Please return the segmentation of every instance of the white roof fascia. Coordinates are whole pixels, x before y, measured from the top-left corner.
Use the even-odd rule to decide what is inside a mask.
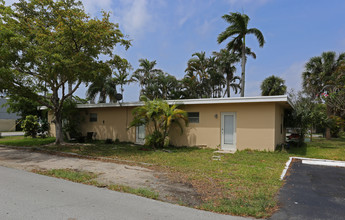
[[[194,99],[190,99],[170,100],[166,100],[170,105],[175,104],[181,105],[204,104],[216,104],[239,103],[251,103],[278,102],[286,102],[291,106],[292,106],[290,101],[286,95],[282,95],[284,96],[269,96],[247,97],[243,97],[221,98],[216,98]],[[77,107],[78,108],[84,109],[89,108],[95,108],[118,107],[132,107],[141,106],[144,104],[141,102],[130,102],[126,103],[110,103],[88,104],[78,104]]]

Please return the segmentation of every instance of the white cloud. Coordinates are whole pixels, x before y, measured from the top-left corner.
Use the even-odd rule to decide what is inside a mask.
[[[112,1],[110,0],[81,0],[84,6],[86,12],[94,16],[102,10],[109,11],[110,8],[112,4]]]
[[[200,26],[199,26],[197,31],[198,31],[200,35],[204,35],[211,32],[212,29],[216,27],[215,26],[214,24],[219,20],[219,18],[215,18],[210,20],[205,20],[203,24]]]
[[[151,22],[152,18],[152,14],[148,11],[148,0],[136,0],[130,1],[126,0],[122,0],[120,5],[116,11],[116,16],[121,25],[124,29],[126,34],[128,34],[131,36],[136,36],[140,34],[145,28],[145,32],[146,31],[152,27],[152,23]]]
[[[187,1],[179,0],[178,3],[176,10],[176,12],[175,12],[178,17],[178,23],[177,21],[178,26],[182,26],[192,17],[193,17],[196,11],[196,4],[194,0],[192,1]]]
[[[288,89],[288,92],[290,89],[294,89],[296,91],[298,91],[302,89],[302,72],[304,71],[305,61],[301,62],[296,62],[289,66],[280,76],[281,77],[285,80],[285,83]]]

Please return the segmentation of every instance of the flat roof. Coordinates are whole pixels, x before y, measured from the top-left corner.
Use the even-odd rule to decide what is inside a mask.
[[[281,96],[267,96],[245,97],[241,97],[219,98],[212,98],[190,99],[169,100],[165,100],[171,105],[173,104],[184,105],[206,104],[210,104],[245,103],[259,103],[276,102],[285,103],[291,106],[292,106],[291,102],[286,94]],[[109,103],[87,104],[79,104],[78,103],[77,108],[85,109],[90,108],[96,108],[119,107],[131,107],[142,106],[144,102],[124,102],[122,103]]]

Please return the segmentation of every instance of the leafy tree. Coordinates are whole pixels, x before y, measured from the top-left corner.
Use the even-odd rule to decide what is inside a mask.
[[[241,97],[244,97],[245,83],[245,75],[246,55],[248,53],[255,57],[257,57],[251,51],[250,49],[246,47],[246,35],[253,34],[257,38],[260,47],[264,47],[263,46],[265,42],[264,37],[260,30],[256,28],[248,28],[248,24],[250,19],[246,14],[236,13],[229,13],[231,14],[226,14],[222,16],[225,21],[231,25],[226,28],[226,30],[219,34],[217,40],[219,44],[231,37],[233,37],[231,41],[227,45],[227,50],[232,51],[239,51],[238,53],[242,56],[241,60],[243,61],[241,65],[242,69],[241,82]]]
[[[107,97],[109,98],[110,103],[112,103],[117,102],[116,97],[117,92],[116,89],[116,85],[115,79],[111,78],[111,76],[107,76],[106,78],[99,77],[92,82],[88,89],[86,93],[87,98],[91,100],[91,102],[95,102],[95,98],[99,93],[99,99],[98,103],[106,103]]]
[[[332,106],[332,96],[328,95],[333,94],[335,98],[337,94],[341,94],[343,89],[344,83],[344,73],[342,69],[345,64],[345,53],[340,54],[337,58],[336,52],[323,52],[319,57],[313,57],[306,63],[305,68],[305,72],[303,72],[303,88],[305,92],[315,99],[321,100],[323,97],[327,107],[327,115],[329,119],[335,113],[335,109]],[[326,126],[326,138],[329,139],[331,138],[331,128]]]
[[[201,51],[203,52],[199,52],[192,54],[192,58],[189,60],[188,61],[187,65],[188,65],[185,71],[186,72],[193,73],[193,74],[199,82],[201,82],[205,79],[209,77],[208,76],[207,70],[209,65],[208,64],[209,62],[206,56],[205,52]]]
[[[84,118],[80,113],[79,109],[77,109],[77,104],[85,104],[86,102],[87,101],[76,96],[74,96],[71,98],[66,100],[63,105],[62,116],[63,122],[63,131],[65,132],[69,132],[70,136],[73,137],[81,137],[80,123],[84,120]]]
[[[181,98],[184,99],[193,99],[200,98],[198,90],[199,90],[199,83],[196,79],[192,72],[188,72],[181,81]]]
[[[236,67],[233,65],[239,61],[239,56],[234,53],[230,53],[229,51],[225,49],[221,49],[220,52],[212,52],[215,57],[217,62],[218,70],[222,74],[226,75],[226,93],[227,97],[230,97],[230,88],[232,88],[235,92],[236,95],[239,89],[240,91],[240,84],[236,83],[236,79],[240,81],[240,77],[234,76],[235,71],[236,73]]]
[[[312,140],[312,132],[314,127],[320,126],[322,127],[330,123],[326,115],[326,111],[323,104],[316,103],[311,97],[305,95],[301,92],[294,94],[293,92],[289,94],[289,97],[292,102],[293,107],[292,111],[288,112],[286,115],[286,119],[284,124],[289,127],[299,128],[300,129],[302,140],[309,129],[310,131],[310,140]]]
[[[141,99],[144,103],[144,105],[135,108],[132,113],[134,118],[130,125],[131,127],[135,126],[146,125],[146,126],[153,125],[153,132],[147,136],[146,140],[146,144],[152,144],[154,148],[166,146],[169,144],[168,134],[172,124],[177,124],[181,129],[181,134],[183,131],[181,120],[186,125],[188,125],[188,117],[186,112],[177,108],[179,106],[175,105],[170,106],[166,101],[157,99],[151,100],[142,95]]]
[[[209,78],[204,81],[206,81],[208,85],[207,86],[211,87],[212,95],[213,98],[217,98],[222,97],[223,89],[225,87],[226,81],[223,74],[220,72],[218,67],[219,65],[217,59],[216,61],[216,57],[213,56],[208,59],[208,69],[207,71]]]
[[[5,6],[3,1],[0,2],[0,27],[1,31],[0,42],[0,54],[1,58],[0,65],[1,84],[0,88],[5,89],[11,94],[15,94],[37,102],[46,106],[54,112],[56,132],[56,144],[63,142],[61,112],[64,101],[74,93],[82,83],[92,82],[101,70],[108,66],[98,59],[100,55],[111,56],[114,48],[117,44],[123,45],[127,49],[130,45],[130,41],[126,40],[116,24],[110,22],[108,13],[103,12],[102,19],[91,18],[85,13],[81,2],[77,2],[73,0],[61,0],[57,1],[49,0],[36,0],[26,1],[22,0],[11,7]],[[70,82],[75,82],[72,91],[66,93],[66,86]],[[41,94],[48,91],[52,93],[49,98]],[[104,71],[104,75],[110,74]]]
[[[33,115],[27,115],[21,126],[23,130],[26,133],[23,135],[27,136],[31,136],[32,138],[36,138],[38,131],[40,126],[38,121],[38,117]]]
[[[125,59],[117,55],[115,55],[113,59],[108,62],[115,76],[114,80],[116,84],[117,84],[121,86],[121,91],[122,97],[124,91],[123,86],[132,82],[134,80],[128,75],[130,75],[129,72],[132,68],[132,67],[129,62]]]
[[[261,95],[264,96],[269,96],[282,95],[286,94],[286,90],[287,88],[285,84],[284,84],[285,82],[286,81],[281,78],[273,75],[268,77],[264,80],[263,81],[261,85]]]
[[[138,82],[141,88],[141,94],[147,85],[149,85],[157,73],[159,73],[163,71],[159,69],[156,69],[155,67],[157,63],[154,59],[154,61],[150,61],[146,59],[140,59],[139,62],[139,68],[134,72],[132,77],[133,79],[134,80]]]
[[[22,119],[26,119],[24,118],[29,115],[34,115],[38,116],[40,115],[40,111],[39,108],[40,104],[37,102],[36,102],[24,97],[16,95],[8,95],[9,99],[7,101],[5,105],[9,107],[7,109],[8,113],[15,113],[19,114]]]
[[[173,76],[167,73],[161,72],[159,72],[151,79],[150,84],[147,85],[145,89],[142,90],[142,94],[148,98],[152,100],[153,99],[161,99],[165,100],[172,99],[179,99],[181,95],[180,94],[180,88],[179,90],[180,85],[178,80]]]
[[[192,57],[188,62],[185,72],[187,72],[186,76],[195,81],[194,84],[197,84],[197,96],[198,98],[202,98],[211,97],[212,90],[210,85],[209,78],[209,73],[208,73],[210,65],[209,66],[210,62],[209,60],[206,56],[205,52],[199,52],[192,54]]]

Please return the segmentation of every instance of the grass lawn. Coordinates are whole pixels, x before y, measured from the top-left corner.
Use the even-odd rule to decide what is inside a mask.
[[[268,217],[277,208],[277,202],[275,196],[280,188],[284,184],[279,179],[286,162],[289,156],[309,157],[339,160],[345,160],[345,139],[334,139],[330,141],[315,138],[312,143],[308,143],[303,147],[290,149],[286,152],[239,151],[234,154],[229,154],[221,155],[221,160],[213,160],[214,150],[210,149],[186,148],[168,148],[164,150],[153,150],[147,147],[128,144],[103,144],[100,142],[83,146],[62,146],[58,147],[52,146],[46,147],[53,150],[78,153],[84,155],[99,156],[152,164],[151,168],[167,172],[172,179],[192,184],[202,198],[204,203],[199,208],[212,211],[237,215],[260,217]],[[114,189],[121,189],[126,190],[124,186],[114,186]],[[34,139],[26,139],[34,142]]]
[[[279,179],[288,157],[288,153],[270,152],[243,151],[232,154],[221,155],[221,160],[212,160],[214,150],[210,149],[188,148],[169,148],[164,151],[160,150],[153,150],[146,147],[125,144],[111,145],[99,144],[93,145],[72,147],[74,146],[58,147],[50,146],[49,148],[55,150],[79,153],[79,154],[105,157],[128,160],[153,164],[152,168],[169,173],[171,178],[175,180],[190,183],[197,191],[201,196],[204,202],[199,208],[207,210],[238,215],[243,215],[259,217],[267,217],[276,209],[276,201],[274,197],[283,183]]]
[[[345,161],[345,138],[341,138],[333,139],[329,141],[323,138],[313,138],[313,141],[311,142],[306,143],[306,145],[300,148],[296,147],[289,150],[289,153],[293,156],[324,159],[337,160]]]
[[[39,138],[41,137],[35,138],[20,136],[10,136],[8,137],[1,137],[0,140],[0,145],[22,146],[36,146],[49,144],[54,142],[55,140],[56,139],[51,137],[43,138]]]

